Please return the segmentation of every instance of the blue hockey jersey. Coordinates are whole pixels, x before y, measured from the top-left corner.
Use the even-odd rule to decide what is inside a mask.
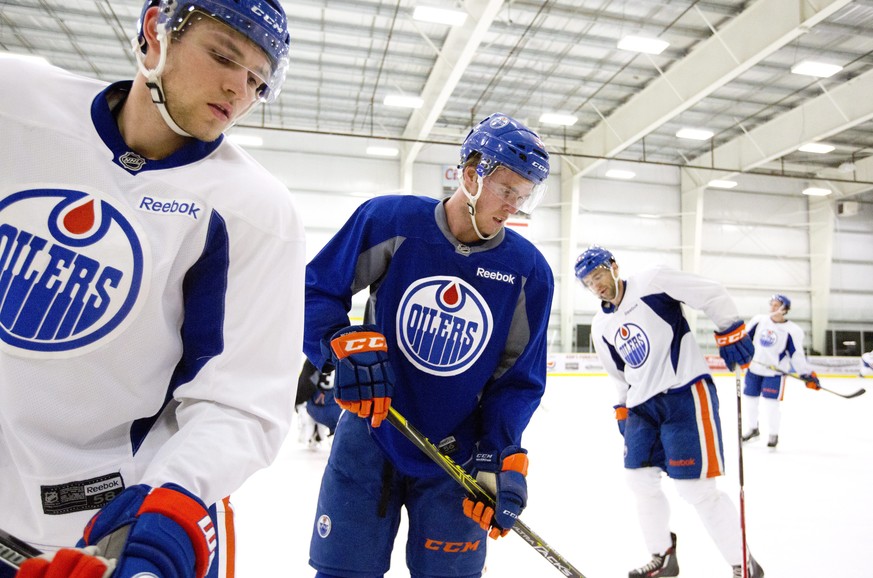
[[[338,329],[347,325],[352,296],[369,286],[371,309],[368,321],[376,324],[386,337],[396,380],[393,406],[458,463],[466,459],[477,441],[481,450],[498,452],[511,445],[521,445],[521,436],[544,392],[546,372],[546,335],[554,285],[553,274],[541,253],[528,241],[513,231],[504,230],[492,239],[472,247],[461,243],[449,231],[444,205],[434,199],[414,196],[382,196],[364,203],[307,267],[304,352],[320,368],[326,363],[320,344]],[[384,425],[370,432],[400,472],[410,475],[441,475],[439,468],[392,427]]]

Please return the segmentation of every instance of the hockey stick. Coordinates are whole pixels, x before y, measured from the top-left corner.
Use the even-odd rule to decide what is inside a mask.
[[[843,398],[849,399],[852,398],[857,397],[866,393],[866,389],[862,387],[856,391],[849,394],[841,393],[827,388],[823,386],[820,386],[821,389],[828,392]],[[756,363],[781,374],[787,376],[806,382],[806,380],[800,375],[796,373],[788,372],[782,370],[776,366],[770,365],[755,361]]]
[[[387,420],[391,424],[424,453],[445,471],[474,498],[492,507],[495,507],[495,499],[471,476],[460,466],[449,457],[441,453],[437,447],[423,434],[408,422],[394,407],[390,407]],[[528,545],[532,547],[560,572],[566,577],[577,578],[586,578],[583,574],[546,543],[534,532],[518,518],[512,528]]]
[[[742,401],[741,368],[739,364],[735,365],[736,387],[737,411],[738,453],[739,479],[739,502],[741,533],[742,541],[743,578],[748,578],[748,559],[746,537],[745,505],[744,494],[744,477],[743,444]]]
[[[0,577],[14,577],[20,565],[27,559],[41,555],[42,552],[19,539],[0,529]]]

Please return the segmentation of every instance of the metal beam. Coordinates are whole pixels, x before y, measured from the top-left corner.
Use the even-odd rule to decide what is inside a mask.
[[[611,158],[733,79],[849,3],[849,0],[759,0],[698,46],[685,58],[672,66],[637,95],[592,129],[577,146],[570,147],[570,152],[595,157],[581,161],[583,175],[591,171],[606,158]]]

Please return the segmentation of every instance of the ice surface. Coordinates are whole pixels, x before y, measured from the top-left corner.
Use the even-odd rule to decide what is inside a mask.
[[[871,578],[873,570],[869,549],[873,543],[873,429],[866,422],[873,412],[873,391],[849,401],[823,391],[807,390],[800,381],[789,381],[783,403],[779,446],[774,450],[766,447],[767,423],[761,422],[761,436],[744,446],[746,532],[750,547],[769,578]],[[623,479],[622,442],[613,418],[614,390],[605,377],[550,376],[544,399],[522,440],[530,455],[529,504],[521,519],[588,578],[625,578],[629,569],[641,565],[650,559],[636,522],[633,499]],[[313,451],[298,443],[293,427],[280,456],[272,466],[254,475],[233,498],[237,524],[237,577],[314,577],[307,562],[316,498],[328,451]],[[672,507],[672,530],[677,533],[681,578],[717,578],[730,576],[730,570],[708,537],[693,508],[678,497],[670,479],[662,480]],[[490,540],[485,578],[558,577],[562,576],[514,533],[497,541]],[[717,377],[727,473],[718,484],[739,505],[739,492],[735,380],[732,375]],[[406,522],[402,522],[387,578],[409,577],[404,558]],[[873,385],[873,379],[824,377],[825,387],[845,392]]]

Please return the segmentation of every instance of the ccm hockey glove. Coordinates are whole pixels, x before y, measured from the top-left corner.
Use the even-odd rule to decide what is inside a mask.
[[[388,413],[394,391],[394,374],[388,357],[386,339],[373,324],[347,327],[335,333],[330,339],[330,352],[336,371],[334,382],[334,390],[335,398],[339,406],[363,418],[371,418],[372,427],[379,427]]]
[[[719,348],[719,354],[724,360],[729,370],[733,371],[737,363],[744,369],[750,365],[754,352],[754,346],[752,340],[745,332],[745,326],[742,321],[738,321],[725,330],[720,332],[715,332],[715,336],[716,342]]]
[[[527,451],[517,446],[510,446],[501,453],[499,460],[494,453],[476,453],[473,471],[478,482],[495,497],[495,509],[482,502],[475,502],[468,498],[464,499],[463,506],[464,514],[476,522],[494,539],[507,535],[526,506],[527,496],[526,476],[528,467]]]
[[[806,383],[806,387],[815,390],[821,390],[820,381],[815,372],[812,372],[808,374],[803,374],[800,376]]]
[[[95,515],[89,522],[77,547],[82,549],[64,549],[55,554],[51,561],[34,559],[23,564],[16,578],[103,578],[111,574],[112,578],[126,578],[152,576],[163,578],[204,578],[210,566],[216,544],[216,533],[211,519],[203,503],[192,494],[175,484],[166,484],[158,489],[138,484],[127,488]]]

